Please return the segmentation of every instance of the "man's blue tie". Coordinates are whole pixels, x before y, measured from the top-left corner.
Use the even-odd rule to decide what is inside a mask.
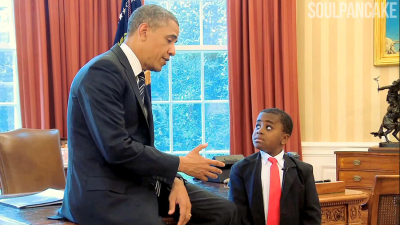
[[[141,72],[138,76],[139,81],[138,84],[139,89],[142,100],[143,105],[144,104],[145,90],[145,76],[144,72]],[[161,185],[161,181],[160,183],[157,179],[155,189],[157,197],[158,196],[160,195]]]
[[[141,72],[138,76],[139,81],[138,84],[139,89],[142,100],[142,103],[144,103],[145,91],[145,77],[144,72]]]

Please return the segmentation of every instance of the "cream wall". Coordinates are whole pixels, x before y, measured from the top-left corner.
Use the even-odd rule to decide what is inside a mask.
[[[330,18],[309,18],[309,12],[308,3],[327,2],[326,0],[297,0],[297,31],[298,53],[299,97],[300,107],[302,142],[379,142],[378,138],[373,137],[370,132],[378,130],[387,107],[386,98],[387,91],[377,92],[377,83],[372,79],[380,75],[380,86],[387,85],[399,77],[399,66],[383,67],[377,67],[373,65],[373,18]],[[345,0],[349,2],[370,2],[374,4],[374,0]],[[340,2],[336,0],[329,0],[330,2]]]

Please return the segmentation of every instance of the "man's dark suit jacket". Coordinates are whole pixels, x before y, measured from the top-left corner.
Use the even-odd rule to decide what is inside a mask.
[[[284,157],[284,174],[280,204],[280,225],[321,225],[321,212],[319,200],[314,179],[312,166],[299,160],[293,158],[285,154]],[[256,225],[266,225],[264,210],[261,176],[261,153],[255,153],[236,163],[232,166],[230,176],[230,182],[229,199],[236,203],[241,218],[242,224],[247,225],[253,224]]]
[[[72,221],[81,224],[130,224],[142,225],[159,224],[157,196],[155,190],[156,181],[163,182],[163,185],[172,185],[178,169],[179,163],[179,157],[163,153],[154,148],[154,136],[152,110],[149,96],[146,95],[145,104],[142,103],[135,75],[126,56],[117,44],[112,49],[96,57],[86,64],[77,74],[72,83],[68,106],[68,143],[69,157],[67,181],[63,204],[59,212],[63,216]],[[147,107],[147,117],[144,112],[143,108]]]

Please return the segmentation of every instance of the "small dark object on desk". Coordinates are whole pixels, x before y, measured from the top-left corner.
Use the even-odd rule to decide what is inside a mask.
[[[314,182],[316,183],[322,183],[331,182],[331,180],[329,179],[325,179],[327,180],[320,180]]]
[[[241,160],[241,159],[245,159],[243,155],[226,155],[224,156],[215,156],[214,155],[213,160],[217,160],[223,162],[225,165],[225,167],[218,167],[222,170],[222,174],[218,174],[217,173],[218,177],[214,179],[212,178],[208,178],[208,182],[221,183],[223,183],[230,175],[230,170],[234,163],[235,163]]]

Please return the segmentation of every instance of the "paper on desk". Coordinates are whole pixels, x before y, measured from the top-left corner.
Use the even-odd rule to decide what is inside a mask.
[[[49,205],[61,204],[63,199],[64,194],[64,190],[58,190],[50,188],[42,192],[30,195],[18,197],[4,199],[0,199],[0,203],[21,209],[22,208],[29,208],[42,206]]]

